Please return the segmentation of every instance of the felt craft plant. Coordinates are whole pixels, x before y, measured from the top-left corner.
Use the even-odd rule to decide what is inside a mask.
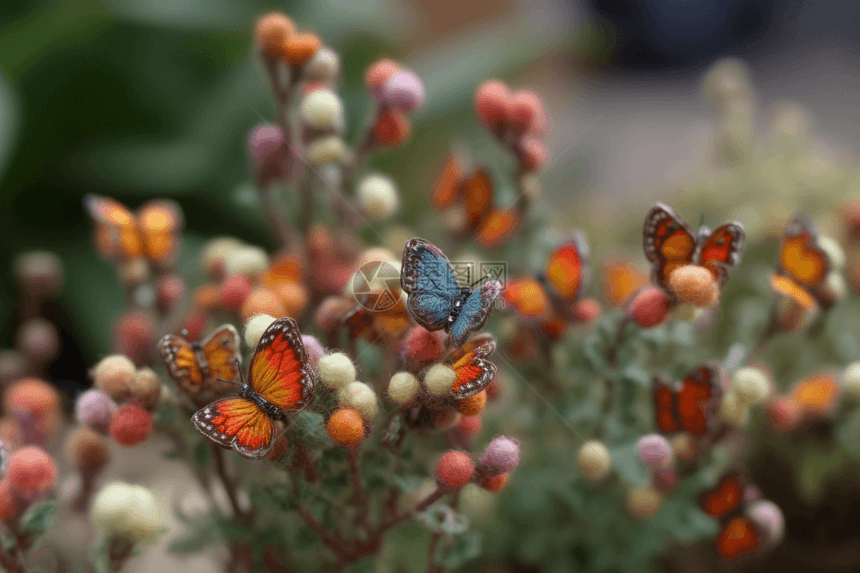
[[[48,253],[25,253],[16,263],[23,320],[13,349],[0,352],[3,410],[0,420],[0,566],[12,573],[28,571],[45,552],[64,553],[49,528],[79,527],[88,511],[96,543],[86,554],[56,555],[57,563],[93,562],[97,571],[119,571],[150,543],[165,543],[178,555],[226,546],[225,571],[511,571],[691,571],[682,544],[718,566],[761,568],[779,562],[780,542],[794,543],[791,527],[841,479],[860,492],[855,469],[860,456],[860,342],[847,333],[860,315],[860,203],[846,200],[839,213],[840,242],[817,230],[837,213],[824,199],[806,206],[794,194],[799,213],[735,208],[781,176],[788,187],[848,195],[850,176],[815,179],[805,166],[812,153],[783,123],[770,143],[752,151],[750,90],[735,67],[718,67],[705,83],[721,111],[711,175],[677,198],[688,215],[724,196],[720,227],[694,229],[666,204],[645,205],[611,225],[583,230],[554,226],[535,174],[550,163],[544,140],[550,121],[539,97],[490,79],[475,89],[475,114],[495,147],[477,138],[427,162],[442,166],[436,181],[408,183],[434,216],[403,211],[403,221],[391,224],[401,206],[395,181],[366,167],[373,154],[404,145],[426,96],[421,78],[402,64],[385,58],[370,64],[363,79],[372,108],[365,130],[348,146],[337,53],[280,13],[262,16],[254,30],[256,50],[274,93],[277,120],[253,128],[247,141],[251,175],[277,248],[268,251],[231,237],[212,237],[197,254],[205,279],[195,286],[182,262],[195,255],[193,241],[183,242],[184,213],[175,202],[155,199],[133,211],[111,197],[86,197],[97,253],[115,266],[128,309],[115,320],[114,344],[90,370],[92,386],[64,396],[45,379],[60,340],[42,305],[62,290],[62,260]],[[188,468],[196,496],[170,509],[148,488],[104,478],[116,457],[151,440]],[[488,261],[506,261],[508,276],[474,272],[477,247]],[[165,511],[176,511],[181,524],[165,542]],[[62,435],[69,464],[58,466],[51,454]],[[73,401],[74,422],[63,426],[63,399]]]

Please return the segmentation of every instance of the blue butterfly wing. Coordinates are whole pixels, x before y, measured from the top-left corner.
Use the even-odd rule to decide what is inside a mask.
[[[401,273],[401,286],[408,295],[407,307],[418,324],[431,331],[439,330],[448,327],[448,318],[453,308],[454,299],[460,294],[460,289],[454,270],[446,256],[437,247],[422,239],[415,238],[408,241],[404,249]]]
[[[497,281],[492,280],[487,282],[470,294],[464,303],[457,318],[449,329],[449,339],[454,347],[458,348],[463,346],[471,334],[481,328],[486,321],[492,309],[493,305],[501,293],[501,284]]]

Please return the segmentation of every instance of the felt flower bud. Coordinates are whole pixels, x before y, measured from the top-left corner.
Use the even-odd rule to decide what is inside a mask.
[[[692,459],[698,452],[698,450],[695,439],[689,433],[683,432],[672,437],[671,444],[676,458],[681,461],[686,461]]]
[[[156,300],[158,311],[162,314],[166,314],[171,311],[184,295],[186,287],[185,282],[179,275],[168,275],[161,278],[158,283],[156,289]]]
[[[520,460],[520,446],[518,441],[504,436],[496,436],[488,445],[479,459],[476,465],[476,470],[481,476],[489,477],[513,471],[518,465]]]
[[[427,372],[424,377],[424,385],[431,394],[438,396],[446,395],[450,392],[456,378],[456,373],[449,366],[439,363],[432,366]]]
[[[507,121],[509,109],[512,101],[512,94],[507,85],[497,80],[488,80],[479,86],[475,93],[475,112],[484,125],[493,131],[500,131]]]
[[[520,143],[517,150],[521,168],[525,172],[529,173],[537,171],[545,167],[549,159],[549,153],[545,143],[542,140],[535,137],[526,137]]]
[[[122,400],[126,398],[128,393],[128,388],[136,373],[136,368],[133,362],[126,356],[115,354],[103,358],[94,368],[92,373],[96,388],[97,388],[115,400]]]
[[[320,380],[325,386],[331,390],[338,390],[346,387],[350,384],[356,381],[356,371],[354,363],[346,354],[338,352],[324,356],[319,360],[318,369]]]
[[[423,104],[425,99],[425,90],[423,82],[414,72],[407,70],[400,70],[395,73],[374,92],[377,101],[388,105],[405,113],[410,113]]]
[[[128,357],[133,363],[145,363],[155,347],[156,339],[155,325],[149,315],[143,312],[129,312],[120,316],[116,323],[114,331],[114,342],[117,352]]]
[[[319,328],[324,332],[331,332],[340,326],[342,318],[348,312],[355,306],[355,301],[344,297],[335,295],[325,298],[320,304],[314,317],[314,321]]]
[[[785,531],[785,520],[782,512],[778,506],[769,500],[759,500],[751,503],[751,504],[744,514],[757,526],[757,530],[761,532],[765,546],[772,546],[778,543],[783,539]]]
[[[495,476],[483,478],[480,482],[480,486],[484,489],[492,493],[498,493],[503,490],[509,480],[509,474],[500,474]]]
[[[105,392],[95,389],[91,389],[86,391],[77,398],[75,405],[75,411],[77,420],[97,432],[104,435],[108,433],[108,428],[111,420],[118,409],[117,405]]]
[[[15,338],[17,348],[37,363],[48,363],[59,355],[61,348],[60,336],[56,327],[50,322],[41,318],[33,318],[25,322],[20,326]]]
[[[348,446],[352,446],[360,443],[365,437],[364,422],[358,411],[352,408],[340,408],[333,413],[326,424],[326,429],[332,440],[341,445]]]
[[[68,436],[65,447],[66,456],[80,472],[91,475],[96,473],[102,469],[110,459],[110,451],[106,440],[99,434],[85,426],[80,426],[73,430]]]
[[[270,58],[280,58],[288,41],[289,36],[295,33],[295,26],[291,19],[282,13],[272,12],[261,17],[257,22],[254,35],[256,44],[261,53]]]
[[[487,391],[485,389],[466,398],[457,401],[455,406],[458,411],[465,416],[476,416],[480,414],[485,410],[488,399]]]
[[[159,527],[160,513],[155,497],[150,490],[140,486],[131,485],[121,482],[111,482],[101,489],[94,497],[90,512],[91,521],[108,535],[114,535],[123,537],[133,542],[143,541],[153,533]]]
[[[313,165],[322,165],[328,163],[334,163],[341,162],[345,159],[348,152],[347,148],[342,139],[338,136],[332,135],[333,136],[324,137],[313,140],[307,147],[306,156],[309,162]]]
[[[842,273],[838,271],[831,271],[825,278],[821,291],[823,296],[827,299],[827,304],[832,305],[837,303],[844,299],[847,294],[848,287],[845,279]]]
[[[455,410],[447,409],[438,411],[434,414],[433,421],[433,427],[440,431],[447,431],[456,428],[463,416]]]
[[[256,276],[265,271],[269,263],[269,259],[267,253],[262,249],[258,247],[248,246],[241,246],[230,251],[229,255],[225,258],[225,272],[229,275],[237,275]]]
[[[343,106],[341,101],[335,93],[329,89],[319,89],[307,95],[301,100],[300,107],[300,116],[304,124],[312,128],[320,130],[335,129],[343,120]]]
[[[457,489],[462,487],[471,481],[475,470],[471,458],[467,453],[460,451],[449,451],[442,456],[437,463],[435,475],[436,481],[438,486],[448,489]]]
[[[745,426],[749,418],[749,405],[738,398],[737,394],[733,391],[728,391],[723,397],[720,404],[720,416],[725,422],[736,427],[741,427]]]
[[[611,459],[609,451],[605,445],[601,442],[596,440],[592,440],[584,443],[580,448],[577,459],[578,467],[585,477],[591,481],[598,481],[605,477],[609,472],[611,468]]]
[[[253,290],[253,283],[249,277],[242,275],[232,275],[224,279],[219,288],[219,295],[220,303],[226,309],[237,313]]]
[[[401,145],[407,141],[411,134],[411,126],[407,117],[399,110],[392,108],[384,108],[379,114],[373,129],[373,134],[377,143],[383,147],[393,148]]]
[[[841,385],[842,391],[845,396],[856,400],[860,398],[860,361],[857,361],[850,364],[846,367],[842,375],[842,383]]]
[[[669,285],[679,301],[686,302],[698,307],[707,307],[715,304],[719,297],[719,285],[711,272],[704,267],[693,265],[683,265],[673,270],[669,276]]]
[[[393,375],[389,382],[388,391],[388,395],[392,401],[398,404],[405,404],[410,402],[417,396],[420,386],[418,379],[410,372],[402,371]]]
[[[31,251],[20,254],[16,257],[14,262],[15,276],[21,290],[31,296],[48,297],[57,295],[62,288],[64,276],[62,261],[56,254],[46,251]]]
[[[767,374],[760,369],[754,366],[749,366],[738,369],[732,376],[730,380],[730,386],[733,392],[741,402],[750,405],[754,405],[759,403],[769,396],[771,389],[771,384]]]
[[[139,405],[148,410],[152,411],[158,403],[161,395],[161,381],[157,373],[149,368],[142,368],[137,371],[129,386],[128,390],[130,399]]]
[[[26,378],[16,382],[7,388],[3,399],[5,412],[18,422],[22,440],[26,443],[42,444],[57,432],[61,423],[60,402],[59,395],[52,385],[35,378]]]
[[[32,501],[41,497],[56,485],[58,473],[55,461],[42,448],[35,446],[27,446],[13,452],[9,459],[9,465],[6,477],[9,483],[9,487],[13,494],[22,500]]]
[[[226,261],[232,251],[243,246],[243,242],[233,237],[224,236],[211,239],[204,246],[201,256],[201,262],[203,271],[209,276],[218,279],[224,277]]]
[[[658,491],[665,494],[674,490],[678,482],[678,474],[673,468],[664,468],[654,472],[652,478],[652,486]]]
[[[14,523],[24,507],[24,502],[18,499],[16,495],[10,490],[9,480],[3,479],[0,483],[0,521],[8,525]]]
[[[628,509],[633,516],[639,519],[647,520],[655,516],[659,511],[662,505],[662,495],[652,487],[648,486],[637,486],[630,490],[627,497],[626,504]]]
[[[126,286],[131,286],[138,285],[150,279],[150,268],[148,262],[141,258],[121,263],[118,270],[120,279]]]
[[[401,357],[407,368],[413,371],[419,371],[431,364],[439,358],[445,346],[440,331],[431,332],[420,326],[415,326],[407,332],[402,344]]]
[[[463,416],[458,422],[458,424],[455,430],[463,440],[468,442],[475,438],[481,431],[482,427],[482,419],[478,416]]]
[[[133,446],[147,439],[153,430],[153,421],[151,415],[144,409],[131,403],[120,408],[114,416],[109,426],[109,431],[114,440],[121,445],[126,446]]]
[[[26,376],[28,368],[27,359],[22,353],[16,350],[7,349],[5,350],[0,350],[0,386],[5,386],[17,380]]]
[[[385,58],[373,63],[365,72],[365,84],[369,90],[378,90],[396,73],[400,70],[400,66],[395,62],[389,59]]]
[[[335,51],[328,47],[321,47],[306,64],[304,70],[305,76],[310,80],[318,82],[329,82],[335,80],[339,74],[340,70],[340,61],[339,57]]]
[[[749,99],[751,96],[747,69],[739,60],[727,58],[714,65],[707,74],[703,87],[705,95],[722,107],[732,101]]]
[[[254,349],[256,348],[265,331],[277,318],[266,314],[254,315],[245,323],[244,334],[244,340],[248,347]]]
[[[353,408],[359,413],[366,422],[370,422],[375,418],[378,413],[378,407],[376,394],[370,386],[361,382],[353,382],[338,391],[338,400],[340,405]]]
[[[645,328],[649,328],[657,326],[663,323],[668,316],[670,308],[670,302],[668,298],[662,290],[658,288],[650,286],[645,286],[636,294],[633,297],[628,308],[628,314],[638,326]]]
[[[357,197],[359,206],[363,213],[371,220],[380,220],[388,218],[396,212],[399,204],[399,198],[396,186],[390,178],[380,175],[370,175],[363,178],[357,186]]]
[[[675,306],[674,313],[675,317],[682,322],[691,323],[696,322],[702,315],[705,310],[690,303],[683,302]]]
[[[275,292],[269,289],[259,287],[251,291],[251,292],[242,304],[240,311],[240,317],[245,321],[249,320],[252,316],[260,314],[267,314],[272,316],[281,317],[285,316],[283,304]]]
[[[658,434],[651,434],[641,437],[637,443],[640,460],[645,464],[655,469],[660,469],[665,467],[671,463],[673,456],[672,447],[666,438]]]
[[[257,185],[262,188],[266,188],[270,182],[285,178],[288,174],[289,162],[291,158],[291,153],[281,128],[277,126],[268,124],[260,124],[253,128],[247,137],[247,150],[250,163],[253,169]]]
[[[844,250],[838,242],[830,236],[824,235],[819,235],[817,239],[817,246],[824,252],[829,263],[831,271],[841,271],[845,269],[846,263],[846,255]]]
[[[313,370],[317,370],[319,361],[325,354],[325,350],[319,340],[315,337],[311,335],[302,335],[302,341],[308,356],[309,364]]]
[[[602,310],[599,302],[592,298],[584,298],[577,301],[570,307],[571,317],[573,320],[580,324],[588,324],[592,322],[600,316]]]

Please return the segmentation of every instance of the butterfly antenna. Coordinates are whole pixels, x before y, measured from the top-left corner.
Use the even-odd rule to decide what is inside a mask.
[[[242,384],[245,384],[245,379],[244,374],[242,371],[240,362],[239,358],[234,358],[233,362],[235,363],[238,373],[239,371],[240,379]]]
[[[219,378],[218,378],[215,380],[222,382],[228,383],[236,386],[240,386],[240,384],[236,382],[231,380],[227,380]]]
[[[474,283],[470,284],[470,288],[474,289],[475,286],[478,285],[487,280],[490,279],[490,275],[484,275]]]

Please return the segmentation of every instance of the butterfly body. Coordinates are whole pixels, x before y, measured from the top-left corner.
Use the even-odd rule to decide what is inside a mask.
[[[745,232],[742,224],[734,220],[712,230],[703,225],[694,233],[693,229],[668,206],[662,203],[656,203],[647,213],[643,230],[643,245],[646,258],[652,263],[652,282],[670,293],[669,277],[676,268],[686,265],[698,265],[707,268],[719,282],[720,286],[724,286],[732,269],[739,263],[745,239]]]
[[[473,291],[469,286],[460,286],[453,267],[447,257],[437,247],[422,239],[415,238],[408,241],[404,249],[401,277],[401,286],[408,295],[407,308],[418,324],[431,331],[444,329],[449,335],[449,339],[455,347],[462,347],[470,335],[483,326],[501,292],[501,284],[491,279]]]
[[[684,431],[696,437],[705,436],[712,429],[722,394],[722,372],[717,364],[705,363],[688,372],[678,383],[670,383],[656,376],[653,391],[656,424],[660,433],[669,434]]]
[[[297,324],[292,318],[286,317],[275,321],[266,329],[251,358],[247,382],[241,383],[238,396],[218,400],[197,411],[192,417],[192,423],[199,432],[220,446],[232,449],[244,457],[251,459],[260,459],[266,456],[274,444],[275,422],[284,419],[287,413],[299,411],[310,403],[314,395],[315,381]]]

